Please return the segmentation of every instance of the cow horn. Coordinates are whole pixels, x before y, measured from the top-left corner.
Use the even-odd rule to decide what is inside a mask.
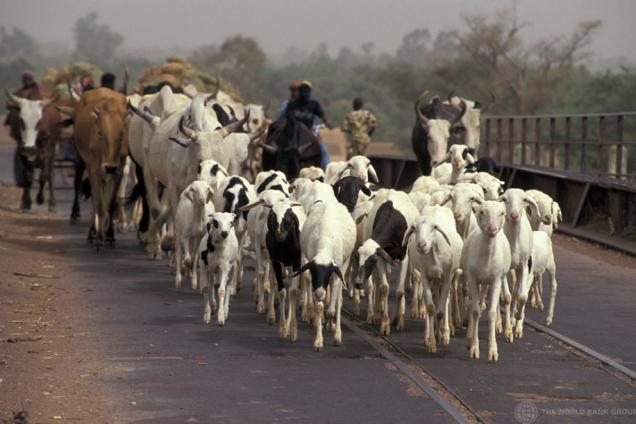
[[[7,97],[10,103],[15,107],[19,107],[20,103],[20,101],[19,103],[20,98],[12,94],[6,89],[5,90],[5,94]]]
[[[492,91],[490,92],[491,96],[491,101],[485,106],[480,108],[480,113],[485,113],[491,109],[496,103],[496,97],[494,92]]]
[[[42,102],[43,107],[46,107],[58,101],[60,97],[59,93],[58,95],[57,93],[53,98],[43,99]]]
[[[225,137],[234,132],[240,131],[243,127],[244,124],[248,121],[250,113],[249,108],[243,119],[240,120],[227,125],[220,129],[219,132],[221,133],[222,137]]]
[[[74,109],[71,107],[66,106],[54,105],[55,109],[59,111],[59,112],[72,118],[74,117]]]
[[[462,100],[460,100],[460,109],[459,114],[455,116],[455,117],[448,120],[450,122],[451,126],[455,124],[460,121],[463,117],[467,109],[467,107],[466,103]]]
[[[124,71],[123,84],[122,91],[124,95],[126,95],[129,81],[130,74],[129,69],[127,65],[124,65]]]
[[[261,143],[259,143],[258,146],[262,148],[269,153],[275,154],[278,150],[279,149],[275,146],[272,146],[267,144]]]
[[[204,98],[204,105],[207,105],[208,102],[215,99],[217,94],[218,94],[218,90],[215,91]]]
[[[421,122],[425,124],[428,124],[428,119],[421,111],[421,105],[425,97],[428,93],[428,90],[426,90],[421,94],[419,95],[415,103],[415,109],[416,115]]]
[[[81,98],[81,97],[77,91],[73,88],[70,80],[68,80],[67,83],[67,89],[69,93],[70,98],[77,102],[79,102]]]
[[[179,122],[179,129],[181,133],[182,133],[188,138],[195,141],[198,139],[199,133],[196,131],[192,129],[185,126],[184,120],[185,116],[182,116]]]
[[[447,100],[449,105],[452,105],[452,98],[454,97],[455,93],[455,89],[452,89],[448,95]]]
[[[250,142],[254,142],[253,141],[258,139],[264,134],[266,129],[264,128],[262,128],[260,129],[254,133],[250,134],[249,139],[250,137]]]
[[[141,110],[134,106],[129,100],[127,104],[128,109],[130,110],[141,118],[149,124],[154,127],[155,125],[155,120],[160,118],[153,114],[152,114],[150,110],[148,108],[144,108],[144,110]]]
[[[313,143],[312,142],[308,142],[298,147],[298,152],[299,154],[303,154],[307,151],[312,147],[313,147]]]

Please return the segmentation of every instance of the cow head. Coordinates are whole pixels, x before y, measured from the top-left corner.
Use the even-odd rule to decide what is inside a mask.
[[[42,120],[44,108],[57,100],[57,97],[53,99],[35,100],[28,100],[11,94],[5,90],[8,101],[9,108],[13,109],[13,113],[17,114],[16,124],[19,126],[19,131],[18,149],[20,154],[26,157],[30,161],[36,160],[37,148],[36,143],[40,126],[40,121]]]
[[[260,105],[254,104],[249,104],[245,106],[245,112],[250,111],[250,118],[246,125],[246,129],[248,133],[252,134],[260,132],[268,124],[268,120],[266,116],[266,110],[267,106]]]
[[[185,148],[194,148],[198,151],[197,156],[202,158],[211,156],[204,150],[210,148],[210,146],[217,145],[222,142],[225,137],[235,132],[240,131],[245,122],[249,119],[249,112],[245,116],[242,120],[234,122],[223,127],[220,127],[210,131],[207,130],[197,131],[189,127],[185,123],[185,116],[182,117],[179,123],[179,130],[186,138],[170,137],[170,140]]]
[[[415,104],[415,110],[418,121],[427,134],[427,148],[431,158],[431,165],[434,166],[445,159],[444,158],[450,136],[451,128],[456,124],[461,121],[466,112],[467,106],[463,99],[460,104],[460,111],[453,117],[448,119],[444,118],[443,119],[429,118],[422,112],[423,102],[428,91],[425,91],[417,100]]]
[[[462,142],[468,146],[478,151],[480,144],[480,120],[481,114],[485,113],[491,109],[496,103],[496,99],[495,94],[491,92],[491,99],[489,103],[484,106],[478,101],[471,101],[455,96],[450,96],[447,103],[457,108],[461,107],[461,102],[464,101],[467,105],[467,109],[465,114],[461,120],[461,126],[457,126],[458,131],[454,133],[462,138]]]
[[[101,168],[105,176],[110,176],[115,174],[120,164],[121,153],[121,149],[125,134],[127,130],[127,118],[129,114],[128,110],[120,108],[116,100],[112,99],[92,108],[93,116],[95,120],[94,133],[99,140],[98,145],[102,148],[101,163]]]

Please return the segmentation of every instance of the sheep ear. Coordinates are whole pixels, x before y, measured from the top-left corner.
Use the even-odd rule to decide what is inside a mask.
[[[214,190],[213,192],[212,188],[209,188],[208,191],[207,200],[206,198],[206,203],[212,202],[213,200]]]
[[[184,196],[191,201],[193,201],[192,192],[191,188],[184,191]]]
[[[333,271],[343,283],[346,289],[348,286],[339,267],[334,263],[332,263],[332,267]]]
[[[252,203],[246,205],[239,208],[239,211],[243,212],[248,211],[254,208],[263,204],[264,202],[263,198],[258,200]]]
[[[368,215],[368,213],[365,213],[356,218],[356,224],[360,224]]]
[[[391,256],[390,256],[386,250],[381,247],[379,247],[376,249],[376,253],[381,257],[388,263],[391,265],[393,265],[396,263],[395,262]]]
[[[449,246],[451,245],[450,239],[449,238],[447,234],[437,225],[435,225],[434,228],[437,231],[441,234]]]
[[[469,164],[472,164],[476,162],[475,158],[469,152],[466,156],[466,159]]]
[[[288,204],[292,207],[295,207],[302,206],[302,203],[295,201],[293,201]]]
[[[370,196],[371,196],[372,192],[371,191],[366,185],[362,184],[360,187],[360,189],[365,195]]]
[[[452,199],[452,195],[450,193],[440,204],[440,206],[444,206],[446,203]]]
[[[343,175],[345,171],[346,171],[352,167],[350,163],[346,163],[345,166],[344,166],[338,171],[337,176],[338,179],[342,178]]]
[[[373,183],[377,184],[380,182],[379,181],[375,168],[369,162],[368,169],[368,174],[370,178]]]
[[[479,204],[482,204],[483,200],[479,197],[476,196],[471,198],[472,202]]]
[[[415,229],[414,225],[411,225],[407,230],[405,233],[401,244],[404,249],[408,244],[410,238]]]
[[[539,214],[539,210],[538,206],[536,202],[531,196],[527,195],[524,196],[524,201],[529,204],[534,213],[536,213],[537,217]]]
[[[303,265],[294,273],[289,277],[289,279],[293,278],[301,274],[311,267],[313,263],[313,260],[312,260],[310,261],[309,261]]]
[[[209,234],[211,227],[211,223],[208,221],[206,225],[207,231]]]

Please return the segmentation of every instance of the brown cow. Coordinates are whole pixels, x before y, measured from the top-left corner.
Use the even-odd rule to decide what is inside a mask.
[[[92,222],[88,237],[99,249],[105,240],[110,243],[114,242],[114,233],[112,219],[115,202],[115,195],[120,182],[128,148],[126,138],[128,113],[125,96],[108,88],[98,88],[84,93],[72,112],[67,109],[61,111],[72,115],[74,123],[74,134],[73,145],[77,162],[76,171],[75,198],[71,218],[72,222],[79,217],[79,188],[85,167],[89,178],[92,202]]]
[[[10,127],[10,133],[17,143],[17,149],[15,157],[16,179],[23,192],[21,203],[21,210],[26,211],[31,209],[31,199],[30,194],[36,163],[41,163],[41,172],[39,178],[39,188],[36,200],[37,204],[44,204],[44,188],[47,182],[49,186],[49,210],[53,211],[56,205],[53,182],[54,178],[53,172],[55,149],[61,138],[61,126],[62,116],[57,110],[49,106],[57,100],[57,98],[32,99],[28,92],[24,97],[7,93],[8,103],[10,112],[7,121]],[[38,90],[37,96],[41,95]]]

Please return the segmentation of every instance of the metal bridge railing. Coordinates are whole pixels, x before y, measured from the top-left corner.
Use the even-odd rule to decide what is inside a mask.
[[[546,115],[492,116],[483,117],[482,125],[483,135],[479,156],[490,156],[503,165],[518,165],[533,166],[580,173],[584,174],[632,180],[636,179],[636,112],[617,112],[619,113]]]

